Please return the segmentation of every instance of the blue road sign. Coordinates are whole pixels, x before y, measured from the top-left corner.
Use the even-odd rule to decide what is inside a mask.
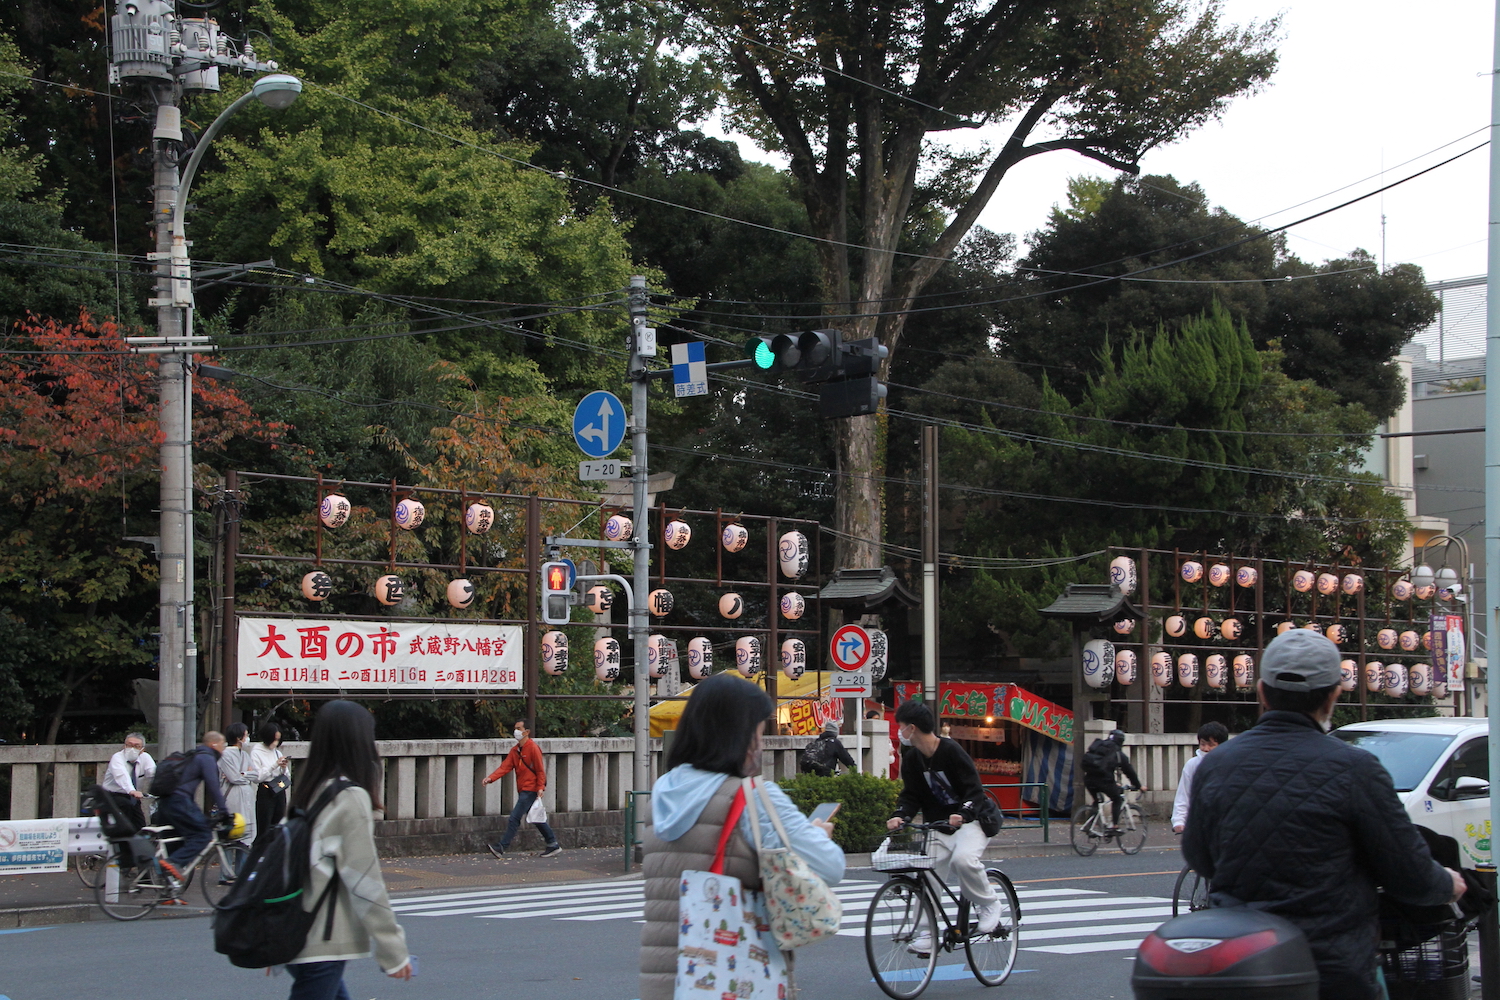
[[[623,440],[626,428],[626,414],[624,405],[619,398],[608,391],[594,391],[583,398],[576,407],[573,419],[573,434],[575,442],[583,453],[592,458],[605,458],[617,449]]]
[[[705,348],[703,342],[694,341],[672,345],[671,352],[675,397],[682,397],[708,395]]]

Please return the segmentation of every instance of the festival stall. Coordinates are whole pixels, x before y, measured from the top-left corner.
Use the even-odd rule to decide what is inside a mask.
[[[826,672],[810,672],[795,680],[778,676],[776,719],[778,731],[786,735],[812,737],[819,733],[826,722],[833,721],[842,724],[845,710],[844,699],[828,697],[829,685],[833,675]],[[657,702],[650,710],[650,732],[652,737],[662,737],[665,730],[675,728],[686,703],[683,699]],[[749,679],[760,687],[765,688],[765,678],[764,674]],[[693,686],[685,686],[679,695],[690,696]]]

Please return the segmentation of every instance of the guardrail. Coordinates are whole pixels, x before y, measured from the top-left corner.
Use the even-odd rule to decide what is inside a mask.
[[[997,782],[983,785],[986,793],[1000,810],[1002,818],[1002,829],[1017,829],[1039,824],[1043,836],[1043,843],[1050,843],[1049,811],[1045,804],[1049,801],[1049,785],[1045,783],[1021,782]],[[1016,803],[1008,806],[1000,793],[1002,789],[1017,789]],[[1040,789],[1035,799],[1036,804],[1030,804],[1020,791],[1027,788]],[[1004,821],[1009,813],[1019,822],[1008,827]],[[1032,814],[1032,819],[1027,820],[1027,814]]]

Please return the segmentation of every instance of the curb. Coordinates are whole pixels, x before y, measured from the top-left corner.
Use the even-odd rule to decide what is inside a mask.
[[[111,920],[96,904],[77,903],[48,906],[0,908],[0,930],[20,929]],[[169,919],[189,919],[209,916],[210,910],[205,906],[190,905],[185,907],[157,911],[159,916]]]

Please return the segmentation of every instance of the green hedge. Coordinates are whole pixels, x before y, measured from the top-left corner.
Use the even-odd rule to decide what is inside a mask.
[[[841,808],[834,821],[833,839],[848,853],[862,853],[872,851],[886,834],[885,823],[893,813],[901,782],[880,777],[849,772],[833,777],[822,777],[812,774],[802,774],[778,784],[803,813],[810,813],[819,803],[833,801],[841,803]]]

